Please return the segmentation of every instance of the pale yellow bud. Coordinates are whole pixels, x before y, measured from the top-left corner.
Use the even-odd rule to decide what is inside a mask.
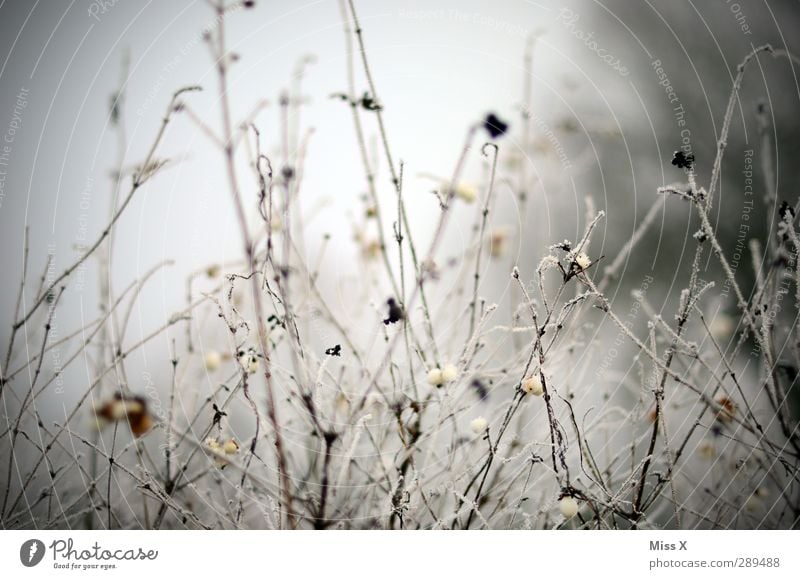
[[[224,453],[229,455],[238,453],[240,447],[239,446],[235,439],[231,438],[222,444],[222,450]]]
[[[205,360],[205,368],[210,371],[214,371],[220,367],[222,360],[222,356],[217,350],[211,350],[206,353]]]
[[[525,393],[535,396],[541,396],[544,392],[543,384],[538,375],[533,375],[522,382],[522,388]]]
[[[452,364],[447,364],[441,369],[441,374],[442,382],[446,383],[454,381],[458,376],[459,372],[456,366]]]

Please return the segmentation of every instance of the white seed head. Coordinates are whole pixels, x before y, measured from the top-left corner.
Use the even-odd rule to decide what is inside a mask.
[[[468,203],[472,203],[476,200],[478,195],[476,188],[472,184],[466,183],[459,183],[456,187],[454,191],[455,195],[462,200]]]
[[[543,385],[538,375],[533,375],[526,379],[522,383],[522,387],[523,391],[530,395],[537,396],[541,396],[544,391]]]
[[[486,431],[488,425],[488,421],[483,417],[478,417],[471,421],[470,426],[472,430],[475,434],[481,434]]]
[[[565,518],[569,519],[578,514],[579,508],[578,502],[572,497],[567,496],[560,499],[559,504],[559,509],[561,513]]]
[[[574,256],[574,263],[582,270],[586,269],[590,266],[592,262],[588,255],[584,252],[580,252]]]
[[[442,369],[437,368],[432,368],[427,375],[427,379],[428,383],[434,386],[439,386],[444,382]]]
[[[220,367],[222,360],[222,356],[217,350],[211,350],[206,353],[205,360],[205,368],[210,371],[214,371]]]
[[[458,376],[459,372],[456,366],[452,364],[445,364],[441,371],[442,382],[446,383],[454,381]]]

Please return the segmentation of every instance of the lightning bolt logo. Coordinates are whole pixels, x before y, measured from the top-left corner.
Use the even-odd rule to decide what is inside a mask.
[[[30,563],[33,559],[33,558],[39,549],[38,545],[36,542],[32,542],[29,549],[29,555],[28,562]]]

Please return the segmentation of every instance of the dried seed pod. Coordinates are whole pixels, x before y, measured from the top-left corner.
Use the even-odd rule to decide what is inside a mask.
[[[138,439],[152,428],[154,422],[148,412],[146,398],[139,396],[127,396],[118,392],[114,395],[113,399],[98,406],[93,410],[100,426],[100,420],[110,423],[120,421],[126,421],[129,425],[131,431]]]

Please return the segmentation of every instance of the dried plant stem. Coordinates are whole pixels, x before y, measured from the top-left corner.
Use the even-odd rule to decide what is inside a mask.
[[[25,397],[20,405],[20,409],[11,432],[11,439],[6,478],[5,488],[2,505],[0,508],[0,514],[4,514],[8,503],[13,467],[17,460],[15,452],[20,426],[29,397],[30,397],[35,408],[36,397],[34,393],[36,383],[41,373],[44,356],[44,351],[52,328],[52,324],[60,298],[63,294],[64,288],[62,287],[54,298],[53,302],[50,306],[40,349],[38,362],[31,380],[30,387],[26,393]]]
[[[99,248],[110,234],[112,230],[136,193],[153,175],[152,165],[155,153],[166,131],[168,125],[175,111],[175,106],[180,96],[189,91],[199,90],[199,87],[185,87],[175,92],[170,101],[166,114],[163,118],[155,139],[148,153],[140,167],[134,175],[131,186],[125,198],[114,214],[111,220],[105,227],[96,241],[74,262],[49,284],[44,291],[40,291],[30,308],[24,316],[13,324],[14,330],[22,327],[47,298],[54,289],[58,287]]]
[[[248,268],[251,272],[257,269],[254,257],[254,249],[248,227],[235,169],[232,126],[227,83],[228,56],[225,46],[225,10],[224,0],[219,0],[216,8],[219,21],[216,65],[218,74],[219,92],[222,110],[224,152],[226,171],[244,246],[244,251],[248,261]],[[288,465],[286,459],[273,389],[270,352],[263,308],[263,301],[258,278],[253,275],[251,282],[253,305],[256,313],[258,341],[264,360],[264,372],[267,388],[267,411],[275,439],[275,448],[277,457],[280,485],[282,492],[281,502],[284,508],[290,525],[294,525],[294,515],[292,495],[289,483]],[[254,411],[258,422],[258,410],[254,407]]]
[[[23,250],[22,271],[14,311],[14,319],[16,320],[19,316],[23,295],[27,278],[27,274],[29,255],[29,227],[26,226],[24,232]],[[17,331],[19,327],[13,325],[9,339],[9,343],[3,365],[0,369],[0,398],[2,395],[6,384],[9,378],[9,367],[10,363]]]
[[[475,325],[477,300],[480,277],[480,271],[482,251],[484,242],[484,236],[494,190],[498,151],[497,144],[489,143],[482,148],[482,154],[486,156],[486,147],[493,147],[493,155],[488,190],[483,208],[481,213],[482,217],[478,238],[478,242],[476,258],[472,299],[470,304],[471,310],[470,322],[468,338],[472,336]]]
[[[417,281],[413,293],[419,291],[423,308],[423,313],[426,321],[429,337],[437,364],[439,363],[435,338],[427,299],[423,285],[423,274],[413,239],[405,206],[401,203],[400,208],[403,223],[406,229],[406,235]],[[362,29],[356,12],[353,0],[348,0],[349,8],[353,18],[354,29],[358,43],[365,75],[372,98],[379,103],[381,103],[368,61]],[[394,187],[399,198],[401,194],[401,181],[394,162],[383,118],[382,105],[379,105],[375,112],[382,144]],[[450,197],[458,183],[452,180],[449,184],[450,191],[448,196]],[[406,311],[410,311],[411,304],[405,304]]]

